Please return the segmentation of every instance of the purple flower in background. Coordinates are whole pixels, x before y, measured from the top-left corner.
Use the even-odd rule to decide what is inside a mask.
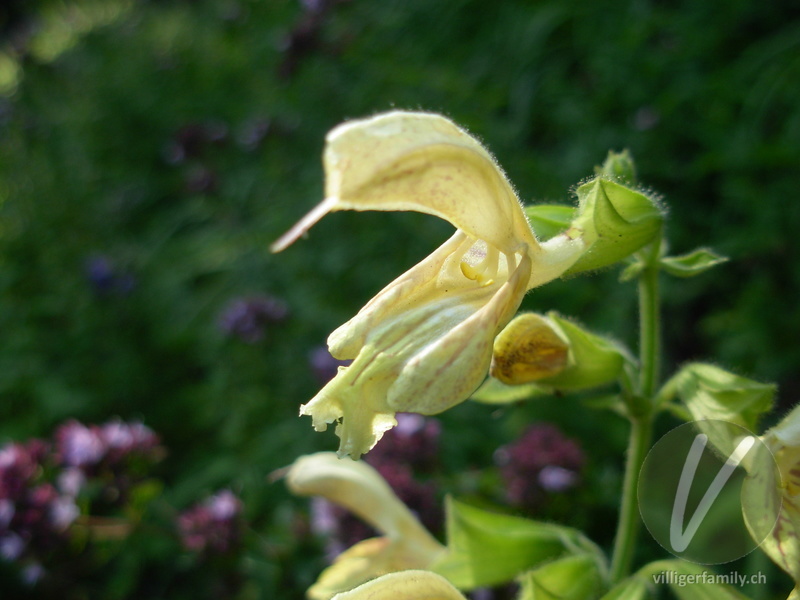
[[[244,124],[237,138],[238,143],[247,151],[252,151],[257,149],[273,128],[271,120],[263,117],[258,117],[249,120]]]
[[[497,450],[495,460],[500,467],[505,484],[508,500],[514,505],[536,510],[547,494],[567,491],[578,483],[585,458],[580,446],[573,440],[566,437],[558,428],[551,424],[538,424],[532,426],[516,441]]]
[[[76,520],[80,513],[80,511],[72,496],[60,495],[52,499],[48,508],[48,515],[50,522],[57,531],[64,531]]]
[[[34,439],[24,444],[18,443],[9,443],[0,450],[0,499],[16,500],[22,496],[28,487],[41,470],[47,451],[47,446],[43,441]]]
[[[14,504],[9,498],[0,498],[0,532],[6,529],[10,523],[16,511]]]
[[[397,426],[386,433],[379,444],[368,454],[365,460],[377,468],[384,464],[403,464],[411,466],[415,471],[428,471],[435,467],[438,461],[439,453],[439,440],[441,432],[440,423],[435,419],[412,413],[397,413]]]
[[[96,293],[102,295],[114,293],[122,295],[126,295],[132,291],[136,284],[135,278],[129,273],[120,270],[109,257],[102,255],[96,255],[88,258],[84,264],[84,272],[86,278],[92,286]]]
[[[71,497],[59,493],[50,483],[42,482],[45,465],[48,461],[49,446],[40,440],[35,439],[25,443],[11,443],[0,449],[0,555],[7,560],[17,560],[29,551],[46,550],[62,539],[64,533],[78,515],[78,509]]]
[[[326,552],[331,560],[343,551],[361,541],[379,535],[374,529],[349,511],[321,497],[315,497],[311,504],[311,528],[314,533],[325,537],[327,541]],[[443,514],[437,498],[436,486],[432,481],[420,482],[415,479],[411,469],[408,465],[393,463],[374,466],[402,501],[431,532],[441,531],[443,524]]]
[[[325,538],[326,542],[325,549],[327,557],[331,563],[343,551],[361,541],[379,535],[373,528],[345,509],[321,497],[314,497],[311,503],[310,526],[313,533]]]
[[[68,468],[78,468],[86,472],[92,472],[102,463],[109,467],[113,467],[132,455],[140,455],[154,459],[160,454],[159,438],[152,430],[139,422],[123,422],[117,418],[99,426],[95,425],[87,426],[75,420],[68,421],[57,429],[55,435],[58,462]],[[63,481],[68,486],[77,482]],[[74,473],[66,476],[75,477]]]
[[[205,166],[198,166],[189,170],[184,177],[184,186],[187,192],[193,194],[214,193],[218,188],[219,182],[218,177],[215,171]]]
[[[538,479],[538,483],[545,491],[552,492],[563,492],[568,490],[576,485],[579,479],[579,475],[576,471],[553,465],[547,465],[539,471]]]
[[[0,554],[8,560],[16,560],[29,553],[46,552],[65,540],[68,528],[79,515],[79,510],[72,497],[61,494],[49,483],[31,484],[11,505],[4,503],[3,524],[0,528]]]
[[[338,534],[339,530],[339,519],[340,515],[334,510],[335,504],[320,496],[312,496],[310,506],[311,519],[310,526],[311,531],[321,536],[333,536]]]
[[[94,256],[86,260],[85,267],[85,273],[87,278],[98,292],[109,292],[113,287],[116,275],[114,266],[109,258],[102,256]]]
[[[111,463],[115,463],[133,454],[148,456],[155,459],[160,453],[160,439],[152,430],[140,422],[124,422],[115,418],[99,427],[100,435],[105,444],[108,459]]]
[[[39,562],[33,562],[24,566],[22,573],[22,581],[29,586],[34,586],[46,573],[44,568]]]
[[[151,461],[160,457],[159,438],[140,422],[126,422],[116,419],[101,425],[86,425],[75,420],[66,421],[55,430],[52,443],[36,439],[21,443],[10,443],[0,448],[0,558],[16,563],[23,582],[34,586],[60,558],[68,547],[73,525],[82,513],[76,499],[84,489],[88,489],[87,500],[94,509],[98,500],[114,506],[124,502],[128,492],[141,477],[142,460]],[[223,502],[218,509],[230,512]]]
[[[0,558],[8,561],[12,561],[17,559],[21,556],[25,549],[25,542],[20,536],[12,532],[9,532],[4,534],[0,535]]]
[[[320,12],[324,7],[327,1],[323,0],[301,0],[301,4],[306,11],[311,12]]]
[[[309,354],[309,364],[315,378],[320,385],[324,385],[330,381],[337,373],[340,366],[348,366],[353,360],[340,360],[333,357],[325,346],[320,346],[313,349]]]
[[[17,503],[15,516],[12,520],[12,525],[17,527],[19,531],[27,532],[29,537],[38,533],[43,537],[63,533],[77,517],[79,512],[72,498],[60,494],[52,484],[44,483],[31,488],[23,501]]]
[[[188,550],[200,553],[223,554],[231,551],[237,546],[241,535],[241,525],[240,516],[242,509],[242,501],[229,490],[223,490],[177,516],[177,526],[182,544]]]
[[[217,521],[223,521],[233,519],[241,512],[242,504],[240,500],[229,490],[224,490],[213,496],[206,502],[206,506],[212,518]]]
[[[220,329],[225,333],[251,344],[257,343],[265,337],[266,329],[269,324],[280,322],[288,316],[288,308],[283,301],[268,295],[260,295],[233,300],[222,312],[219,322]]]
[[[400,499],[414,512],[426,528],[434,532],[441,531],[443,524],[443,515],[437,492],[437,485],[433,480],[418,481],[413,474],[433,470],[437,464],[441,428],[438,420],[415,414],[401,413],[396,415],[398,425],[386,433],[379,443],[364,459],[381,474]],[[373,529],[348,511],[321,498],[312,505],[312,529],[317,533],[325,533],[329,540],[327,551],[331,558],[360,541],[377,535]]]
[[[228,126],[222,121],[209,121],[204,123],[197,122],[187,123],[178,129],[164,150],[164,157],[167,163],[174,165],[183,163],[190,159],[197,159],[204,155],[209,147],[225,143],[229,135]]]
[[[145,474],[148,466],[161,458],[163,453],[158,436],[149,428],[139,422],[123,422],[118,418],[100,425],[85,425],[73,419],[58,427],[54,435],[55,443],[54,464],[61,469],[54,478],[58,489],[67,496],[75,497],[85,488],[88,480],[92,480],[92,495],[94,499],[104,501],[109,507],[122,505],[127,501],[128,493]]]
[[[60,472],[57,477],[57,486],[60,491],[66,495],[74,497],[78,495],[85,484],[87,479],[85,473],[79,467],[67,467]]]
[[[395,462],[374,465],[376,469],[386,480],[401,500],[410,508],[429,531],[440,532],[444,523],[441,503],[437,500],[437,488],[433,481],[422,482],[415,479],[412,469],[409,465]]]
[[[76,467],[87,468],[97,465],[104,457],[108,448],[99,428],[95,426],[87,426],[75,420],[71,420],[57,428],[55,435],[57,453],[62,464],[69,467]]]

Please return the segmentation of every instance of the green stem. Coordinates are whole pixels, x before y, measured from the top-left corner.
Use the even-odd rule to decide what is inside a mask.
[[[660,238],[642,252],[642,260],[647,264],[640,276],[638,289],[640,329],[640,375],[637,398],[633,398],[629,405],[631,425],[623,485],[620,514],[613,551],[610,577],[613,584],[629,575],[641,523],[637,501],[637,492],[641,468],[651,443],[654,399],[659,383],[661,334],[660,329],[660,303],[658,286]]]
[[[648,264],[640,275],[638,287],[640,316],[640,363],[641,367],[640,392],[641,396],[649,399],[653,397],[657,390],[660,372],[660,348],[661,342],[659,285],[658,284],[659,270],[656,263],[657,257],[651,254],[648,258]]]
[[[633,417],[628,449],[619,521],[615,541],[610,575],[612,584],[624,579],[630,572],[637,537],[640,526],[640,521],[637,500],[637,491],[641,466],[649,449],[652,429],[651,417],[647,416]]]

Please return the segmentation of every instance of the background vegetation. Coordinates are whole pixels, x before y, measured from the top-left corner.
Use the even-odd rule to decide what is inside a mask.
[[[572,202],[570,191],[613,149],[630,148],[644,183],[663,195],[670,212],[668,236],[677,254],[707,244],[733,260],[702,278],[665,282],[667,367],[695,358],[711,358],[739,374],[779,383],[784,408],[799,401],[800,270],[795,266],[800,205],[795,199],[800,163],[800,7],[787,0],[769,2],[613,1],[337,0],[53,1],[5,3],[0,14],[4,49],[0,63],[0,442],[47,436],[67,418],[98,424],[115,416],[142,420],[159,434],[168,453],[154,473],[164,484],[154,522],[220,488],[232,488],[243,500],[249,536],[235,566],[241,598],[299,598],[324,563],[318,541],[304,533],[303,507],[267,476],[306,451],[334,448],[333,434],[314,434],[296,409],[320,387],[308,356],[382,286],[449,236],[449,225],[424,216],[400,214],[337,214],[322,221],[305,240],[279,255],[270,255],[266,247],[321,198],[323,134],[341,121],[397,107],[444,112],[486,142],[526,201]],[[610,543],[624,434],[623,423],[547,399],[498,411],[468,403],[441,416],[443,460],[447,472],[477,473],[492,466],[492,453],[532,420],[550,420],[584,444],[588,475],[572,525],[587,526],[600,543]],[[143,533],[97,551],[86,574],[65,588],[75,598],[178,598],[227,597],[207,581],[231,570],[225,564],[211,569],[169,537]],[[525,299],[529,310],[558,310],[635,346],[634,290],[610,272],[548,285]],[[254,340],[228,331],[219,321],[235,300],[267,295],[283,301],[289,313]],[[18,582],[12,564],[0,564],[1,596],[33,593]],[[457,482],[465,493],[476,493],[482,485],[464,477]]]

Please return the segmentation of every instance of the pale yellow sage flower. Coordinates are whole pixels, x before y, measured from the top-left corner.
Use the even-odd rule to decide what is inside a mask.
[[[385,575],[362,585],[350,591],[337,594],[333,600],[465,600],[464,596],[444,578],[432,572],[415,570],[409,570]]]
[[[372,448],[384,432],[396,425],[395,412],[435,414],[466,400],[485,378],[491,360],[494,337],[515,314],[526,291],[558,277],[580,257],[586,246],[573,230],[540,244],[534,237],[515,192],[494,159],[479,142],[444,117],[433,114],[397,111],[343,124],[329,133],[323,159],[326,177],[325,199],[272,247],[277,252],[292,243],[328,212],[343,210],[415,211],[437,216],[455,225],[456,233],[428,257],[384,288],[355,317],[332,333],[327,342],[334,358],[354,360],[300,410],[302,415],[311,415],[315,429],[324,431],[329,423],[338,422],[336,433],[341,439],[339,453],[357,458]]]
[[[744,514],[751,517],[747,523],[757,541],[762,539],[761,548],[768,556],[794,579],[795,587],[788,600],[800,600],[800,406],[796,406],[780,423],[765,433],[761,439],[772,453],[779,472],[775,477],[768,465],[753,469],[750,476],[758,493],[750,493],[747,498],[753,506]],[[767,530],[774,524],[768,535],[764,536],[765,524],[758,522],[759,516],[766,520]],[[760,497],[761,505],[756,504],[754,500]]]
[[[286,474],[286,483],[290,490],[297,495],[322,497],[349,510],[381,533],[382,537],[368,539],[358,543],[338,556],[334,563],[321,574],[317,581],[306,593],[310,600],[328,600],[337,592],[349,590],[373,578],[389,573],[411,569],[426,569],[446,550],[420,523],[410,510],[399,500],[385,480],[370,465],[345,458],[340,460],[333,452],[322,452],[301,457],[295,461]]]

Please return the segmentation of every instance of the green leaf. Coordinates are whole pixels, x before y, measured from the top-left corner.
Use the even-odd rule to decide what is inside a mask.
[[[604,579],[595,555],[588,554],[569,556],[555,560],[527,573],[520,577],[521,590],[518,600],[595,600],[604,583]]]
[[[529,220],[529,222],[537,238],[543,241],[551,238],[569,228],[576,215],[577,211],[575,207],[563,205],[531,205],[524,208]]]
[[[543,563],[574,554],[592,554],[598,564],[604,564],[604,558],[600,550],[580,532],[567,527],[488,512],[449,498],[446,504],[446,521],[448,549],[443,558],[436,562],[430,569],[445,577],[460,589],[467,590],[511,581],[520,574]]]
[[[471,397],[472,400],[486,404],[507,404],[529,399],[537,396],[550,395],[551,391],[541,387],[534,383],[518,385],[508,385],[490,376],[474,393]]]
[[[722,263],[727,262],[727,258],[717,254],[709,249],[703,248],[699,248],[687,254],[676,257],[666,257],[661,259],[660,263],[664,271],[674,276],[684,278],[698,275]]]
[[[646,600],[651,597],[649,590],[649,582],[642,578],[637,576],[633,576],[620,582],[604,595],[599,600]]]
[[[164,485],[160,480],[154,479],[147,479],[132,487],[129,493],[129,499],[126,506],[125,512],[127,517],[133,522],[137,522],[147,510],[152,502],[161,496]]]
[[[693,420],[691,412],[683,404],[675,403],[664,404],[664,409],[677,418],[688,422]]]
[[[581,231],[585,240],[591,245],[586,253],[566,273],[573,274],[601,268],[614,263],[630,255],[654,239],[660,232],[663,220],[662,212],[654,201],[643,193],[602,177],[598,177],[578,187],[579,214],[572,224],[580,235]]]
[[[680,370],[675,376],[675,382],[678,395],[691,414],[692,419],[697,421],[708,420],[717,420],[730,422],[752,431],[758,431],[757,427],[760,416],[772,408],[776,388],[775,384],[766,384],[738,376],[713,365],[701,363],[691,363]]]
[[[626,413],[626,406],[621,396],[617,394],[608,394],[601,396],[581,399],[581,404],[586,407],[595,410],[610,410],[624,416]]]
[[[743,428],[752,433],[758,431],[758,422],[761,416],[772,408],[776,387],[772,384],[763,384],[731,373],[713,365],[701,363],[691,363],[680,370],[666,385],[674,386],[678,396],[688,411],[690,418],[686,421],[694,421],[699,430],[707,436],[712,445],[726,456],[730,456],[736,447]],[[680,414],[673,410],[673,414]]]

